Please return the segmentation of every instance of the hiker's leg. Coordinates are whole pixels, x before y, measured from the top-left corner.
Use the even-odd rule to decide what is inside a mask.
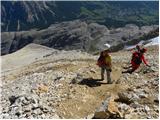
[[[105,70],[102,66],[101,68],[101,80],[104,80],[104,74]]]
[[[106,70],[107,78],[107,83],[111,84],[109,83],[111,83],[111,72],[108,70]]]
[[[128,73],[132,74],[136,69],[131,68],[133,69],[129,69],[126,71],[122,71],[122,73]]]
[[[133,71],[133,69],[129,69],[125,71],[122,71],[122,73],[130,73],[130,75]]]
[[[132,74],[135,70],[139,68],[140,65],[135,63],[133,61],[131,62],[132,66],[131,64],[131,69],[130,69],[126,71],[121,72],[123,73],[128,73]]]
[[[128,72],[131,74],[136,70],[138,69],[140,65],[136,64],[134,64],[133,66],[132,64],[132,69]]]
[[[137,69],[132,69],[128,72],[131,74]]]

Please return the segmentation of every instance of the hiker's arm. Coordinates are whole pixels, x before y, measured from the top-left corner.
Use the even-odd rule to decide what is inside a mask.
[[[111,55],[109,59],[110,59],[110,69],[112,66],[112,60]]]
[[[142,58],[142,59],[145,64],[145,65],[149,66],[145,58],[144,57],[143,55]]]

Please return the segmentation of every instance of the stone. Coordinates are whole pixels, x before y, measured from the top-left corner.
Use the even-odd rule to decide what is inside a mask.
[[[10,96],[9,99],[11,106],[14,102],[15,104],[15,102],[18,97],[14,96]]]
[[[11,116],[7,113],[3,113],[1,116],[3,117],[0,119],[9,119],[10,117]]]
[[[43,107],[42,110],[44,113],[50,112],[49,111],[48,107]]]
[[[31,112],[28,112],[24,114],[24,117],[30,119],[32,116]]]
[[[159,78],[158,77],[153,80],[158,81],[159,81]]]
[[[41,119],[46,119],[46,115],[44,114],[42,114],[41,117]]]
[[[52,117],[52,119],[62,119],[56,114],[55,113]]]
[[[158,94],[157,96],[154,100],[155,103],[159,103],[159,99]]]
[[[151,116],[147,116],[147,119],[152,119],[152,117]]]
[[[136,79],[138,79],[140,77],[138,73],[134,73]]]
[[[30,101],[26,100],[28,99],[23,99],[22,102],[23,105],[27,105],[30,104]]]
[[[139,97],[142,98],[147,98],[148,97],[147,92],[146,90],[142,89],[134,89],[135,94]]]
[[[27,101],[31,101],[33,98],[30,96],[26,96],[28,97],[25,97]]]
[[[40,108],[33,110],[32,113],[33,114],[39,115],[43,113],[42,112]]]
[[[139,96],[134,93],[132,95],[132,99],[134,102],[140,99]]]
[[[28,106],[23,106],[23,108],[22,108],[24,112],[31,112],[32,107],[30,106],[32,105],[26,105]]]
[[[90,72],[95,73],[96,73],[96,71],[93,67],[92,69],[91,67]]]
[[[47,85],[42,84],[40,85],[39,86],[37,92],[41,93],[48,92],[49,89]]]
[[[21,117],[19,116],[23,113],[20,111],[19,111],[14,114],[18,117]]]
[[[130,93],[126,92],[119,92],[118,95],[119,98],[116,100],[123,103],[129,104],[134,102],[132,98],[132,95]]]
[[[92,119],[94,117],[94,113],[92,114],[90,114],[86,117],[83,119]]]
[[[127,87],[127,91],[133,91],[133,88],[129,87],[128,89]]]
[[[83,76],[79,74],[77,74],[71,81],[70,83],[72,84],[76,84],[80,83],[83,79]]]
[[[35,109],[39,107],[39,105],[37,104],[32,104],[32,109]]]
[[[159,114],[159,106],[155,106],[154,104],[154,111]]]
[[[34,97],[31,101],[31,102],[33,105],[37,105],[39,102],[39,100],[35,98]]]
[[[140,93],[138,96],[141,98],[147,98],[148,96],[148,95],[144,93]]]
[[[135,103],[132,103],[129,105],[135,109],[141,107],[139,103],[137,102],[133,102]]]
[[[120,84],[121,82],[119,78],[115,83],[116,84]]]
[[[126,111],[130,108],[129,107],[127,104],[121,103],[123,104],[119,104],[118,107],[120,110]]]
[[[119,110],[118,111],[118,107],[116,103],[115,103],[113,98],[110,97],[108,98],[104,101],[100,107],[100,108],[97,109],[95,113],[93,118],[96,119],[101,119],[116,118],[123,118]]]
[[[144,109],[147,114],[150,110],[150,109],[146,104],[144,108]]]

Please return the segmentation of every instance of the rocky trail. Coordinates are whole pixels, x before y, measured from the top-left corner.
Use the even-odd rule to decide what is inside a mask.
[[[41,59],[35,59],[29,63],[23,62],[23,66],[11,69],[4,60],[4,65],[3,63],[3,59],[7,60],[2,57],[2,87],[1,85],[2,92],[2,96],[1,101],[2,109],[1,118],[66,118],[78,118],[76,119],[85,118],[127,118],[125,119],[134,118],[159,118],[159,97],[158,99],[159,91],[159,82],[158,59],[158,47],[156,46],[154,47],[150,47],[146,56],[149,62],[152,67],[150,68],[144,67],[143,64],[139,70],[132,74],[121,74],[122,67],[126,65],[130,59],[130,52],[126,51],[121,51],[116,53],[112,53],[113,59],[113,64],[112,75],[113,84],[106,84],[106,80],[102,81],[100,79],[100,68],[96,65],[96,61],[98,56],[93,56],[79,51],[75,51],[65,52],[67,51],[56,52],[52,50],[50,52],[46,52],[46,54],[42,54]],[[33,50],[31,54],[34,54]]]

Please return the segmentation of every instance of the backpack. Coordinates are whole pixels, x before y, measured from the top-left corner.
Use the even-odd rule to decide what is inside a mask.
[[[101,66],[105,65],[105,57],[101,55],[100,56],[97,61],[97,65],[101,67]]]
[[[135,52],[137,53],[133,53],[132,57],[132,61],[137,64],[138,64],[138,65],[142,63],[141,56],[139,52]]]

